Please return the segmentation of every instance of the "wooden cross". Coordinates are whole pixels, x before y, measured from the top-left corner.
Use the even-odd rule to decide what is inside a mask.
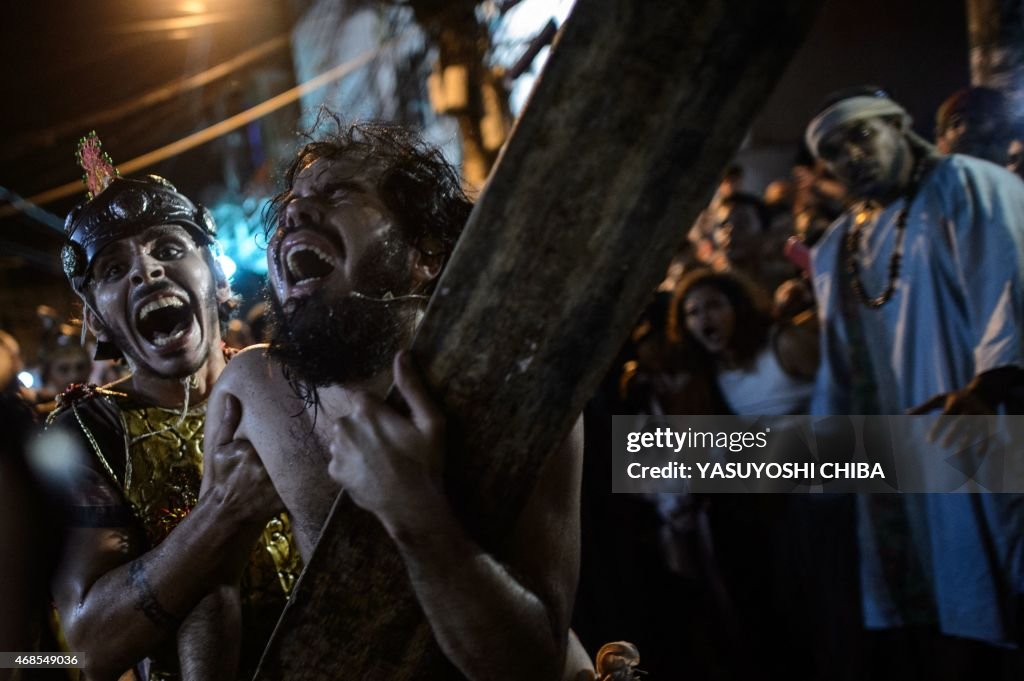
[[[547,455],[566,435],[611,362],[689,228],[710,199],[722,173],[809,27],[819,4],[816,0],[579,0],[558,38],[539,82],[468,222],[415,340],[412,353],[449,418],[448,428],[462,446],[446,458],[447,484],[473,537],[487,549],[509,531]],[[438,649],[413,593],[399,554],[380,524],[341,495],[269,646],[256,677],[261,681],[285,681],[461,678]]]

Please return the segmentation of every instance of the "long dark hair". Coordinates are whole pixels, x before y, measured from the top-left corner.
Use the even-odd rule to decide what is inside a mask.
[[[427,255],[440,256],[445,264],[468,219],[473,205],[462,187],[458,170],[445,159],[440,149],[430,144],[409,129],[385,122],[363,122],[346,125],[337,114],[322,108],[315,125],[305,134],[307,142],[285,170],[283,190],[273,197],[264,216],[267,240],[276,228],[291,197],[291,189],[299,172],[315,160],[350,158],[361,162],[372,175],[377,175],[376,191],[406,242]],[[436,280],[423,291],[429,294]]]
[[[322,108],[316,122],[304,136],[307,141],[284,171],[284,188],[273,198],[264,215],[268,241],[284,215],[298,174],[313,161],[351,159],[355,165],[354,176],[363,173],[374,180],[374,190],[388,212],[405,243],[426,255],[439,258],[444,267],[470,215],[472,204],[462,187],[458,170],[446,160],[440,149],[425,141],[412,130],[391,123],[373,122],[345,124],[337,114]],[[335,318],[332,327],[321,334],[321,341],[329,340],[329,333],[344,333],[348,339],[366,344],[371,341],[353,333],[356,328],[365,335],[389,336],[388,340],[396,340],[395,317],[374,318],[368,313],[359,318],[360,301],[348,300],[346,306],[349,314],[358,318],[350,324],[340,326]],[[316,383],[301,378],[287,362],[282,362],[287,379],[297,397],[316,410],[319,400]],[[309,337],[290,340],[294,360],[311,351],[313,344]],[[272,326],[287,324],[274,304],[270,306]],[[326,384],[337,380],[325,370],[318,375]],[[271,341],[271,356],[285,347],[279,341]],[[437,283],[435,278],[418,293],[430,294]],[[389,349],[388,365],[396,349],[386,345]]]
[[[670,341],[677,344],[681,363],[685,370],[693,373],[707,372],[713,375],[717,373],[717,357],[712,354],[686,329],[684,305],[689,294],[701,287],[713,287],[727,297],[735,317],[734,332],[729,341],[729,347],[737,364],[744,367],[750,366],[768,342],[772,319],[764,297],[753,284],[740,275],[701,268],[689,273],[681,279],[675,290],[669,313],[667,333]]]

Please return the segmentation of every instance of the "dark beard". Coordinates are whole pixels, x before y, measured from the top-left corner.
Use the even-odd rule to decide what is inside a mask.
[[[281,364],[289,380],[316,387],[361,381],[373,377],[390,366],[392,360],[402,346],[407,325],[407,315],[401,313],[402,304],[390,304],[350,297],[329,301],[315,295],[298,301],[290,313],[284,311],[277,300],[271,296],[271,336],[267,354]]]
[[[364,381],[389,368],[394,357],[407,341],[411,322],[410,301],[383,302],[348,296],[331,299],[320,293],[295,301],[287,311],[271,292],[268,296],[270,300],[270,337],[267,354],[281,364],[287,378],[300,396],[308,395],[318,387]],[[356,290],[368,296],[381,297],[390,290],[397,295],[408,290],[410,281],[394,274],[406,268],[404,248],[399,252],[383,243],[377,253],[370,257],[361,272],[370,272],[377,276],[355,276]]]

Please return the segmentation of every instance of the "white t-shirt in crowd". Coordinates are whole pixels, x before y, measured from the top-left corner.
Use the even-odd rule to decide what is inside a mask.
[[[800,380],[792,377],[783,370],[770,343],[758,355],[752,368],[746,369],[720,370],[718,374],[718,385],[726,401],[735,413],[741,415],[785,415],[807,413],[814,382]]]

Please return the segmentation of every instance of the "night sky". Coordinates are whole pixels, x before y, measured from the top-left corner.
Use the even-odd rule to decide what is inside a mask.
[[[75,180],[81,175],[74,161],[74,141],[89,130],[68,125],[187,74],[199,72],[289,30],[295,12],[308,4],[298,0],[209,0],[205,2],[178,0],[98,0],[86,3],[55,0],[8,3],[0,46],[0,74],[4,83],[3,125],[0,129],[0,185],[26,196]],[[919,132],[931,139],[934,110],[949,93],[969,83],[964,0],[828,0],[809,36],[759,117],[750,137],[750,147],[771,149],[782,172],[818,102],[833,89],[867,83],[887,86],[912,114]],[[116,163],[158,148],[258,102],[223,96],[223,89],[232,87],[231,77],[186,96],[101,128],[99,132]],[[26,310],[0,312],[0,326],[11,317],[27,318],[63,284],[58,265],[59,233],[21,215],[0,219],[0,282],[7,289],[1,301],[25,302]],[[171,179],[193,197],[221,178],[215,142],[148,169]],[[209,26],[168,30],[162,21],[188,19],[188,7],[204,7]],[[45,206],[61,219],[80,196]],[[288,68],[291,58],[286,48],[273,58]],[[48,137],[37,133],[64,127],[64,131]]]
[[[26,153],[24,144],[31,134],[82,118],[184,74],[201,70],[287,30],[291,5],[281,2],[244,3],[239,0],[209,0],[208,13],[222,17],[209,31],[175,32],[151,30],[154,21],[179,16],[183,2],[167,0],[105,0],[83,4],[41,0],[30,3],[11,3],[7,9],[0,48],[0,65],[6,100],[0,137],[0,183],[26,196],[74,179],[78,172],[72,158],[74,139],[86,129],[35,145]],[[831,0],[826,2],[814,29],[759,118],[751,141],[758,146],[796,141],[819,99],[835,88],[868,82],[887,86],[910,110],[920,131],[930,136],[933,110],[949,91],[968,84],[964,0]],[[193,132],[198,122],[208,117],[208,93],[199,90],[198,97],[127,119],[100,132],[115,159],[126,159]],[[187,189],[205,178],[206,165],[200,155],[167,164],[165,170]],[[197,50],[195,35],[206,37]]]
[[[932,139],[935,108],[953,91],[969,85],[968,56],[965,0],[832,0],[826,2],[808,38],[797,54],[755,126],[754,137],[756,143],[788,142],[799,138],[820,101],[831,91],[853,85],[872,84],[886,87],[911,113],[918,131],[928,139]]]

